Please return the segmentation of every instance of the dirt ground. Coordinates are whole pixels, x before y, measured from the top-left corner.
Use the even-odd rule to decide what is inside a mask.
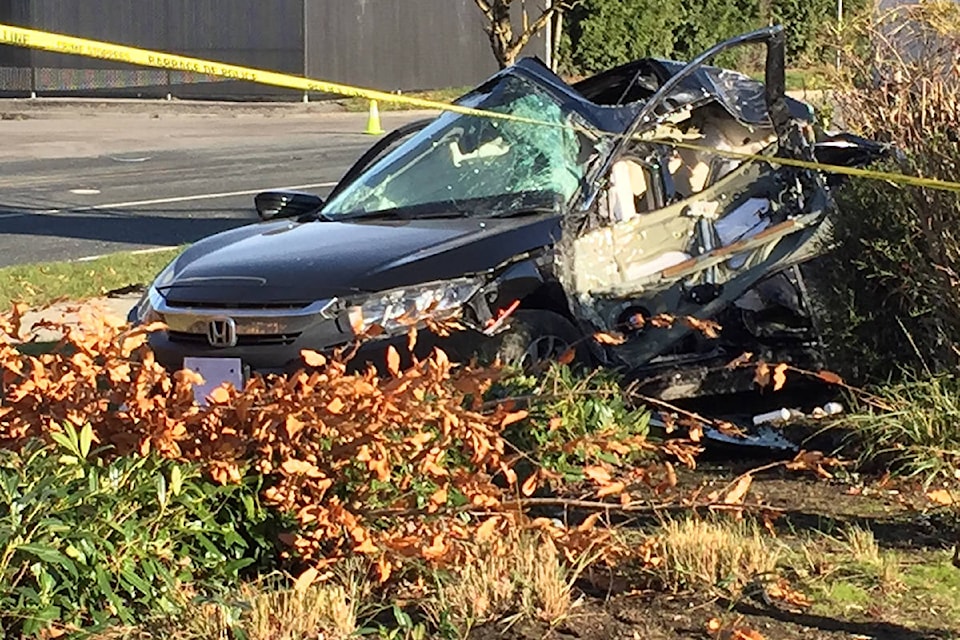
[[[732,604],[685,595],[673,596],[639,594],[628,596],[615,596],[608,600],[589,599],[566,620],[554,629],[536,625],[520,625],[505,632],[495,628],[481,628],[470,636],[472,640],[563,638],[590,640],[654,640],[703,639],[717,637],[707,631],[707,622],[713,618],[739,620],[737,626],[759,632],[763,638],[774,640],[853,640],[858,639],[897,640],[940,640],[960,637],[959,629],[909,628],[897,623],[878,620],[847,620],[821,615],[791,612],[764,605],[747,602]]]
[[[659,639],[802,640],[908,640],[960,638],[960,619],[950,600],[960,606],[960,569],[949,566],[954,535],[948,514],[933,507],[919,486],[910,483],[852,477],[828,481],[777,470],[757,475],[750,497],[784,510],[774,525],[778,540],[789,547],[798,547],[801,541],[834,535],[852,524],[872,532],[882,552],[894,552],[904,567],[939,565],[948,571],[936,594],[905,586],[889,593],[872,592],[867,603],[831,601],[821,595],[833,587],[829,570],[818,582],[820,588],[811,588],[812,583],[797,582],[799,588],[811,595],[812,606],[793,610],[760,594],[746,593],[735,601],[703,592],[668,593],[629,586],[629,581],[581,578],[577,585],[581,603],[559,625],[518,624],[508,629],[494,625],[473,630],[471,640],[555,638],[576,638],[586,640]],[[680,487],[721,487],[755,463],[738,463],[730,465],[712,465],[682,475]],[[709,633],[706,626],[712,618],[724,622],[726,632]],[[756,632],[758,636],[730,633],[731,626]],[[905,583],[913,584],[905,573]],[[944,612],[944,602],[952,611]]]

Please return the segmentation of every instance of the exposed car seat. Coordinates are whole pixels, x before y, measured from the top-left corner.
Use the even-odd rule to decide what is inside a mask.
[[[611,219],[615,222],[627,221],[643,213],[657,209],[656,196],[652,188],[648,176],[649,169],[643,163],[631,158],[623,158],[612,165],[608,200]],[[642,278],[689,259],[691,255],[678,251],[667,251],[642,262],[621,262],[615,254],[614,259],[622,278],[626,280]]]
[[[732,118],[724,111],[714,104],[694,113],[687,133],[695,134],[694,143],[705,150],[676,148],[671,154],[668,164],[668,168],[673,180],[676,193],[682,199],[698,193],[743,163],[742,159],[726,157],[721,153],[707,151],[704,149],[729,150],[741,153],[757,153],[776,140],[776,135],[770,127],[749,127]]]
[[[641,213],[652,210],[657,206],[647,176],[647,170],[641,163],[629,158],[623,158],[612,165],[609,194],[609,204],[611,219],[616,222],[626,221]]]
[[[700,158],[705,154],[701,152],[687,149],[678,149],[672,157],[669,166],[674,182],[674,186],[678,194],[684,198],[689,197],[701,191],[706,187],[710,172],[710,166]]]

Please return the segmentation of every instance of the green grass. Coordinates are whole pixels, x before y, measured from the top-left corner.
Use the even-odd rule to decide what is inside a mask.
[[[427,91],[410,92],[401,94],[403,96],[438,102],[449,103],[469,91],[473,87],[454,87]],[[349,98],[339,102],[347,112],[366,112],[369,108],[369,100],[357,98]],[[392,111],[409,110],[413,108],[405,104],[380,101],[378,105],[379,111]]]
[[[829,78],[827,70],[820,68],[799,68],[786,70],[786,86],[788,91],[799,90],[816,90],[828,88],[830,84]]]
[[[954,480],[960,472],[960,430],[957,426],[960,415],[960,379],[951,375],[940,375],[887,384],[871,390],[886,410],[865,406],[838,421],[836,426],[851,432],[854,443],[860,450],[863,463],[883,466],[901,474],[918,478],[928,483],[938,479]]]
[[[886,552],[895,555],[900,567],[897,584],[885,586],[868,582],[861,577],[840,574],[832,576],[811,589],[814,603],[812,613],[841,618],[874,617],[879,616],[886,620],[907,626],[960,629],[960,570],[952,566],[946,551],[899,550]],[[842,555],[828,556],[833,562],[842,563],[849,559]]]
[[[872,599],[870,592],[862,586],[844,581],[838,581],[824,586],[821,595],[822,599],[818,606],[827,612],[834,613],[849,614],[849,609],[864,609]]]
[[[113,254],[91,261],[28,264],[0,268],[0,309],[8,309],[13,302],[22,301],[31,306],[41,306],[58,299],[83,300],[103,295],[107,292],[131,285],[146,284],[185,247],[175,247],[170,249],[146,253],[126,252]]]
[[[951,564],[950,551],[907,548],[882,548],[869,530],[853,526],[836,536],[819,536],[790,545],[791,550],[782,566],[792,576],[791,581],[811,597],[813,614],[847,620],[880,619],[910,627],[960,629],[960,571]]]

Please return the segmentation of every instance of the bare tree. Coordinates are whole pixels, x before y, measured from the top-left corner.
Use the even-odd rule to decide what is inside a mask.
[[[516,0],[474,0],[489,23],[485,28],[489,38],[494,55],[501,69],[513,64],[523,48],[530,39],[546,27],[554,16],[578,4],[580,0],[540,0],[546,4],[535,11],[538,15],[531,23],[525,0],[519,0],[522,22],[519,29],[515,29],[512,18],[512,10]]]

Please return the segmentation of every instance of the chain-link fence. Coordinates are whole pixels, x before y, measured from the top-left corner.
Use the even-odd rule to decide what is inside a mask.
[[[0,22],[14,25],[282,72],[388,90],[410,90],[471,85],[497,69],[483,27],[482,16],[472,0],[225,0],[0,0]],[[228,99],[301,98],[296,92],[187,72],[136,67],[120,63],[0,46],[0,97],[47,96],[221,98]],[[530,52],[541,55],[541,41]]]

